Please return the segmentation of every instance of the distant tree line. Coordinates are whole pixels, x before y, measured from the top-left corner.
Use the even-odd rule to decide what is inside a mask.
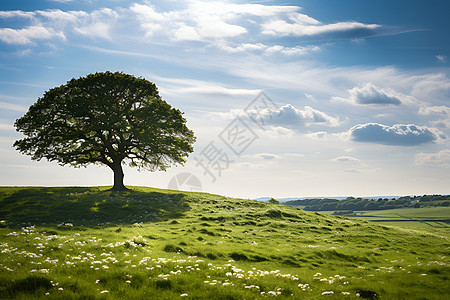
[[[422,196],[405,196],[395,199],[397,198],[387,199],[389,198],[369,199],[349,197],[343,200],[324,198],[297,200],[288,201],[283,204],[293,206],[300,206],[307,211],[352,211],[375,210],[383,210],[399,208],[416,208],[434,206],[450,206],[450,195],[424,195]]]

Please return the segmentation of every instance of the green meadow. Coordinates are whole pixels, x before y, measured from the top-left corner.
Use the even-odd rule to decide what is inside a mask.
[[[1,187],[0,192],[0,299],[179,299],[258,299],[275,297],[297,299],[443,299],[450,295],[449,280],[450,276],[449,233],[448,228],[440,228],[439,233],[422,228],[412,230],[359,219],[304,211],[298,208],[209,194],[162,190],[135,186],[129,192],[109,192],[106,187],[68,187],[60,188],[30,187]]]

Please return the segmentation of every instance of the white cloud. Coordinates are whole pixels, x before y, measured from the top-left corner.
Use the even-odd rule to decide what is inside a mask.
[[[173,39],[179,41],[197,41],[201,39],[200,35],[194,27],[188,26],[182,23],[180,23],[178,29],[175,30]],[[160,28],[154,28],[153,31],[155,31]]]
[[[0,130],[5,131],[11,131],[15,130],[14,126],[11,124],[1,124],[0,122]]]
[[[95,22],[97,23],[93,23],[86,26],[74,28],[75,32],[76,32],[82,35],[93,38],[98,38],[98,37],[106,39],[111,39],[110,32],[110,27],[108,24],[101,22]]]
[[[250,109],[246,111],[239,109],[232,109],[227,112],[217,112],[210,114],[213,116],[217,116],[222,119],[232,119],[236,117],[249,117],[261,121],[262,124],[266,126],[280,126],[298,130],[301,127],[316,125],[330,126],[334,127],[340,124],[339,118],[330,116],[327,114],[309,106],[305,106],[303,109],[299,109],[290,104],[286,104],[278,108],[265,108],[261,110]]]
[[[37,10],[33,12],[17,11],[0,11],[0,17],[7,18],[25,18],[31,20],[32,24],[27,26],[39,26],[50,32],[58,32],[62,35],[67,36],[74,32],[91,37],[126,39],[130,36],[144,40],[158,39],[164,41],[201,41],[211,45],[221,41],[233,42],[238,38],[245,37],[253,42],[236,46],[218,47],[229,52],[237,52],[253,48],[250,44],[258,45],[268,34],[278,37],[286,35],[311,36],[327,33],[347,34],[351,38],[365,37],[372,34],[381,25],[352,22],[342,22],[330,24],[324,24],[308,15],[299,13],[301,8],[297,6],[280,6],[257,4],[242,4],[217,1],[216,2],[192,0],[184,3],[181,8],[169,10],[163,10],[147,2],[143,4],[133,3],[128,7],[111,9],[105,8],[94,10],[90,12],[80,11],[64,11],[60,9]],[[300,46],[290,47],[279,45],[272,45],[263,47],[267,53],[281,53],[287,55],[302,55],[318,50],[319,46],[304,47]],[[9,39],[16,44],[25,44],[30,42],[26,39],[17,39]],[[10,29],[18,31],[28,29],[26,24],[22,28]],[[55,37],[51,35],[46,38]]]
[[[405,76],[394,78],[394,81],[398,79],[400,84],[407,86],[412,86],[410,95],[425,102],[436,104],[438,103],[443,104],[447,104],[450,96],[450,81],[446,74],[442,73],[427,73],[425,74],[412,74],[408,77]]]
[[[359,66],[345,67],[333,67],[320,65],[311,60],[282,61],[265,59],[254,55],[233,56],[233,59],[223,60],[217,63],[221,56],[214,54],[209,57],[199,54],[196,63],[203,68],[208,68],[241,78],[247,82],[256,83],[267,91],[271,89],[282,89],[289,92],[313,95],[315,99],[346,99],[350,98],[350,94],[345,88],[351,89],[361,83],[368,82],[385,91],[391,96],[399,98],[405,111],[413,109],[417,112],[418,107],[411,107],[416,105],[423,106],[424,102],[430,105],[446,105],[450,96],[450,80],[445,73],[430,72],[422,70],[401,70],[392,66],[375,68]],[[411,122],[406,119],[401,122]],[[372,105],[375,109],[378,105]]]
[[[344,162],[342,163],[351,162],[359,162],[360,160],[356,158],[348,156],[339,156],[341,157],[337,157],[333,159],[332,160],[336,162]]]
[[[305,55],[314,52],[321,50],[319,46],[309,46],[301,47],[303,46],[288,47],[280,45],[275,45],[271,46],[260,43],[243,43],[238,45],[234,47],[229,45],[222,42],[222,43],[216,43],[216,47],[227,52],[233,53],[246,52],[257,52],[264,53],[268,54],[279,53],[290,56],[293,55]]]
[[[424,115],[443,117],[443,119],[435,120],[430,123],[434,125],[441,128],[450,128],[450,107],[446,106],[426,106],[424,107],[420,107],[419,112],[419,114]]]
[[[450,116],[450,107],[446,106],[428,106],[426,107],[420,107],[419,112],[419,114],[426,115],[439,115]]]
[[[404,146],[414,146],[442,140],[446,138],[438,129],[423,126],[419,126],[412,124],[396,124],[392,126],[387,126],[382,124],[372,123],[368,123],[364,124],[360,124],[353,127],[348,132],[351,139],[357,142],[365,142],[376,143],[385,145]]]
[[[290,129],[280,126],[267,126],[264,131],[264,135],[275,139],[287,139],[291,138],[294,134],[294,131]]]
[[[255,44],[249,43],[242,43],[235,47],[229,45],[222,42],[220,43],[216,43],[216,47],[227,52],[234,53],[252,51],[263,51],[265,50],[269,47],[265,45],[260,43],[253,43]]]
[[[305,106],[303,109],[299,109],[290,104],[281,106],[279,109],[263,109],[260,113],[255,111],[250,110],[249,113],[252,116],[259,117],[259,114],[270,123],[292,127],[305,126],[309,126],[315,124],[319,124],[329,126],[338,126],[340,123],[339,118],[330,116],[325,113],[313,108],[309,106]]]
[[[153,80],[158,80],[159,84],[161,82],[160,91],[165,94],[218,94],[238,96],[255,96],[262,91],[259,90],[249,89],[245,89],[230,87],[225,86],[219,83],[200,80],[189,79],[171,78],[163,77],[150,74],[147,77]]]
[[[240,15],[251,15],[261,17],[272,17],[281,14],[285,13],[289,14],[294,12],[298,10],[299,8],[295,6],[281,6],[257,4],[241,4],[225,2],[215,1],[202,1],[196,0],[191,2],[190,0],[189,11],[194,14],[199,13],[209,15],[217,15],[223,18],[228,20],[233,19]]]
[[[435,56],[438,61],[442,62],[446,62],[447,60],[447,56],[443,55],[437,55]]]
[[[135,3],[130,7],[130,11],[136,15],[137,19],[140,23],[140,27],[146,32],[146,37],[150,37],[154,35],[158,31],[162,29],[161,23],[163,23],[170,20],[170,14],[166,14],[158,13],[152,5],[144,5]]]
[[[96,10],[89,14],[79,13],[77,17],[79,17],[77,24],[79,25],[74,28],[74,31],[85,36],[92,38],[97,38],[112,39],[112,29],[119,18],[119,14],[115,11],[111,9],[107,8],[101,8],[103,9]]]
[[[379,88],[371,83],[366,83],[361,86],[356,86],[348,91],[350,95],[350,98],[332,97],[333,100],[345,101],[353,104],[362,105],[376,105],[380,106],[389,105],[400,105],[405,96],[395,92],[391,89],[387,89]]]
[[[450,151],[449,149],[445,149],[435,153],[423,153],[423,152],[416,154],[415,159],[415,164],[420,165],[432,165],[444,167],[450,167]]]
[[[208,94],[214,94],[237,95],[255,95],[260,91],[258,90],[230,88],[228,88],[223,86],[211,84],[212,83],[206,83],[205,85],[201,86],[191,87],[179,88],[175,90],[170,91],[172,92],[181,93],[187,93]]]
[[[353,38],[370,35],[374,34],[374,30],[382,26],[375,24],[365,24],[357,22],[341,22],[330,24],[320,25],[317,23],[313,24],[300,21],[289,23],[284,20],[274,20],[262,25],[263,29],[262,33],[270,35],[295,36],[310,36],[331,33],[344,33],[342,32],[352,33]]]
[[[33,44],[33,40],[47,40],[56,37],[64,38],[63,33],[59,32],[59,33],[50,28],[46,28],[41,26],[31,26],[20,29],[4,28],[0,28],[0,40],[8,44],[22,45]]]
[[[25,11],[15,10],[13,11],[0,11],[0,18],[12,18],[16,17],[25,18],[32,18],[36,15],[35,14],[34,12]]]
[[[78,18],[88,16],[87,12],[81,11],[75,11],[65,12],[58,9],[48,9],[50,10],[41,11],[43,10],[36,11],[36,14],[44,17],[47,19],[57,22],[65,22],[63,23],[72,22],[77,22]]]
[[[230,37],[235,37],[243,34],[248,31],[243,27],[238,25],[229,24],[213,17],[203,17],[199,22],[198,31],[201,36],[205,38],[211,38],[218,39]]]
[[[371,30],[381,26],[374,24],[365,24],[354,22],[343,22],[331,24],[323,24],[311,17],[297,12],[302,8],[294,6],[276,6],[257,4],[239,4],[223,2],[195,1],[188,1],[185,7],[177,10],[159,11],[155,6],[148,4],[132,3],[129,8],[112,10],[108,8],[99,9],[89,13],[81,11],[63,11],[59,9],[39,10],[34,12],[14,11],[0,11],[0,17],[9,18],[17,17],[33,19],[37,24],[56,31],[65,29],[65,25],[69,22],[74,23],[77,32],[87,33],[90,28],[94,28],[93,37],[96,33],[101,37],[105,37],[105,28],[114,25],[114,19],[121,18],[123,23],[127,23],[129,28],[133,28],[133,22],[137,22],[147,38],[155,36],[155,34],[160,33],[172,40],[216,40],[232,38],[248,34],[250,30],[265,34],[280,35],[314,35],[333,32],[343,32],[359,30]],[[271,51],[269,46],[268,51],[283,52],[288,55],[297,54],[302,54],[310,49],[301,47],[294,47],[282,49],[276,49],[276,45]]]
[[[38,10],[33,12],[15,11],[11,12],[5,11],[0,11],[0,17],[7,17],[11,18],[16,17],[27,17],[30,21],[31,25],[24,24],[22,28],[15,29],[11,28],[0,28],[0,40],[4,41],[5,43],[19,45],[33,44],[40,40],[48,40],[58,38],[65,40],[68,35],[73,32],[91,37],[109,38],[110,34],[109,30],[113,27],[119,15],[116,11],[108,8],[102,8],[88,13],[84,11],[63,11],[59,9]]]
[[[327,132],[323,131],[318,131],[320,132],[309,133],[305,135],[310,138],[319,140],[326,139],[328,138],[329,134]]]
[[[0,102],[0,107],[1,109],[10,110],[21,112],[25,112],[29,109],[27,107],[10,103],[2,102]]]
[[[141,4],[134,4],[130,7],[130,11],[136,14],[141,27],[146,31],[146,37],[153,37],[157,32],[163,32],[173,40],[185,40],[218,39],[238,36],[247,32],[246,28],[240,25],[227,23],[227,20],[234,18],[235,13],[227,4],[218,2],[213,3],[194,1],[190,1],[187,9],[176,11],[158,12],[154,6]]]
[[[152,5],[144,5],[136,3],[134,3],[130,8],[131,11],[136,13],[140,19],[141,17],[143,22],[160,22],[164,21],[167,16],[163,16],[165,15],[161,13],[158,13]]]

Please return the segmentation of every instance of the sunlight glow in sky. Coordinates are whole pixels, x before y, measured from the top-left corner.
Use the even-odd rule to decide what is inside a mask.
[[[316,0],[292,1],[191,1],[57,0],[1,1],[0,8],[0,185],[112,185],[112,172],[106,167],[71,168],[44,161],[36,162],[14,150],[12,143],[22,136],[14,131],[13,123],[47,90],[93,72],[119,71],[146,78],[157,85],[163,99],[183,111],[198,139],[185,167],[174,167],[165,172],[142,172],[129,168],[125,168],[125,184],[166,188],[173,177],[186,171],[197,177],[206,192],[249,198],[262,197],[345,196],[450,194],[450,41],[448,37],[450,4],[446,1],[408,1],[406,6],[404,1]]]

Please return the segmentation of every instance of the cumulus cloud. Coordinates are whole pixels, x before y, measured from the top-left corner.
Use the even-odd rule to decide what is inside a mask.
[[[369,123],[365,124],[360,124],[353,127],[349,130],[350,137],[353,141],[360,142],[378,143],[378,144],[398,146],[413,146],[420,145],[425,143],[434,142],[445,139],[445,136],[437,129],[424,126],[419,126],[411,124],[396,124],[392,126],[389,126],[376,123]]]
[[[393,105],[398,105],[402,104],[402,97],[404,100],[405,96],[390,89],[386,89],[380,88],[371,83],[366,83],[361,86],[356,86],[348,91],[350,95],[349,98],[333,97],[333,100],[345,101],[353,104],[360,105],[372,105],[376,106]]]
[[[450,167],[450,151],[449,149],[445,149],[435,153],[423,153],[423,152],[416,154],[415,159],[415,163],[418,165],[435,165],[445,167]]]
[[[305,106],[303,109],[299,109],[290,104],[285,105],[277,109],[266,109],[261,112],[263,117],[264,118],[273,122],[279,125],[294,126],[292,127],[303,126],[309,126],[315,124],[325,125],[334,127],[340,124],[339,118],[331,116],[325,113],[315,109],[309,106]],[[249,114],[257,117],[258,112],[254,111],[249,111]]]
[[[227,112],[221,112],[213,113],[212,116],[217,116],[223,119],[231,119],[237,117],[249,117],[254,120],[258,120],[262,125],[276,126],[280,126],[295,129],[315,125],[321,125],[334,127],[340,125],[340,121],[338,117],[334,117],[309,106],[306,106],[302,109],[297,108],[290,104],[286,104],[278,108],[265,108],[260,110],[250,109],[246,111],[239,109],[233,109]]]

